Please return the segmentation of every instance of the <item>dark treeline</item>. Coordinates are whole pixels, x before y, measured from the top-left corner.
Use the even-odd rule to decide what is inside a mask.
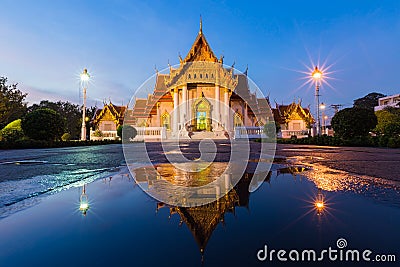
[[[72,139],[76,140],[80,138],[81,127],[82,123],[82,109],[80,105],[75,104],[65,101],[52,102],[47,100],[43,100],[38,104],[28,105],[26,98],[27,94],[22,92],[17,88],[17,84],[7,84],[7,78],[0,76],[0,140],[7,142],[14,142],[18,140],[26,140],[30,139],[39,140],[60,140],[62,136],[66,136],[67,140]],[[86,122],[87,130],[91,126],[90,121],[95,112],[96,107],[91,107],[86,110]]]

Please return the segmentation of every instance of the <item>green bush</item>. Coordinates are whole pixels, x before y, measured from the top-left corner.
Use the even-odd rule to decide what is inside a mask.
[[[103,134],[101,130],[97,129],[93,134],[94,137],[103,137]]]
[[[71,134],[67,133],[64,133],[61,138],[62,141],[67,141],[71,140]]]
[[[400,137],[398,136],[396,137],[390,137],[388,140],[387,146],[390,148],[400,148]]]
[[[0,132],[0,140],[8,141],[9,142],[13,142],[24,137],[24,133],[21,127],[21,118],[10,123],[3,128]]]
[[[31,139],[27,140],[21,139],[14,142],[8,142],[0,141],[0,149],[15,149],[48,148],[68,147],[85,146],[101,145],[114,144],[121,144],[121,141],[115,140],[102,140],[94,141],[90,140],[84,141],[57,141],[39,140],[35,140]]]

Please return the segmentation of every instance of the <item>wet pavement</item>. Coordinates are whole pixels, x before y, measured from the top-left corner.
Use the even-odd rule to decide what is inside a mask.
[[[380,148],[358,147],[335,147],[323,146],[301,145],[278,144],[276,154],[277,157],[285,157],[289,160],[316,165],[321,165],[331,169],[338,170],[357,175],[400,181],[400,149]]]

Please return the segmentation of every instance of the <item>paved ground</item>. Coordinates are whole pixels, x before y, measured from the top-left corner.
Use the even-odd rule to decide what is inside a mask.
[[[319,163],[330,168],[336,169],[356,174],[367,175],[372,177],[383,178],[393,180],[400,181],[400,149],[378,148],[350,147],[334,147],[303,145],[298,145],[278,144],[277,147],[276,155],[287,157],[301,157],[301,160],[306,161],[309,163]]]

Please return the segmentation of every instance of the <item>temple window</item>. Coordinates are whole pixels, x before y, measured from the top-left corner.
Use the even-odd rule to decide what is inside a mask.
[[[205,76],[208,80],[208,74],[205,74]]]
[[[191,75],[189,73],[188,75],[188,79],[191,79]]]
[[[200,78],[202,78],[202,74],[200,74]]]
[[[194,74],[194,79],[196,79],[196,74]]]

